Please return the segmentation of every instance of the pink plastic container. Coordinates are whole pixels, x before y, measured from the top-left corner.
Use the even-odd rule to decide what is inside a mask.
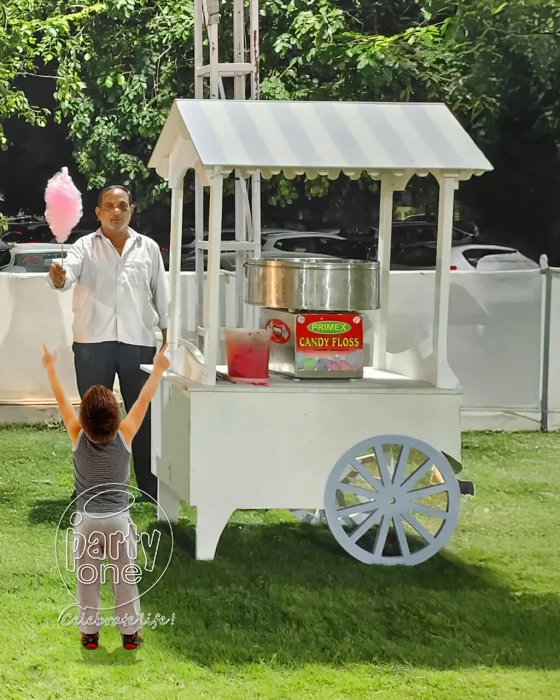
[[[255,329],[225,329],[225,342],[229,377],[236,382],[255,384],[267,384],[269,376],[269,364],[271,331]]]

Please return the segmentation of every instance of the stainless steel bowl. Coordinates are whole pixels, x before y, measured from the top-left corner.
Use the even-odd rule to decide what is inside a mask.
[[[247,272],[247,303],[275,309],[283,309],[317,311],[365,311],[379,308],[379,263],[359,260],[347,260],[332,258],[281,258],[277,259],[248,259],[245,264]]]

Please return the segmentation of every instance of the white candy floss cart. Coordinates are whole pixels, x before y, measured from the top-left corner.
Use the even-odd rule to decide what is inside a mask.
[[[303,519],[326,522],[342,548],[365,564],[415,564],[427,560],[446,543],[457,525],[462,487],[456,476],[461,448],[461,388],[447,361],[447,331],[454,193],[461,181],[490,170],[491,165],[443,104],[237,102],[222,100],[178,100],[174,104],[149,162],[168,183],[172,193],[170,346],[173,362],[153,402],[152,470],[158,476],[160,516],[178,520],[180,499],[197,508],[196,559],[213,560],[221,533],[235,509],[288,509]],[[379,305],[370,313],[372,354],[360,378],[297,378],[285,373],[271,374],[268,386],[256,386],[220,381],[223,329],[220,324],[224,293],[220,261],[224,179],[233,172],[242,183],[257,171],[266,179],[275,174],[359,178],[366,173],[381,184],[378,259]],[[404,189],[412,176],[434,175],[440,190],[435,281],[433,338],[429,354],[423,347],[421,362],[413,349],[397,363],[387,348],[387,332],[393,193]],[[200,280],[197,304],[202,323],[191,340],[203,353],[189,352],[181,319],[181,243],[184,175],[193,168],[201,185],[209,188],[209,240],[196,242],[201,263],[207,253],[207,273]],[[241,261],[234,278],[245,327],[257,327],[270,319],[270,310],[247,305],[247,272],[261,253],[259,234],[244,227],[231,247]],[[258,303],[259,295],[253,284],[250,301]]]

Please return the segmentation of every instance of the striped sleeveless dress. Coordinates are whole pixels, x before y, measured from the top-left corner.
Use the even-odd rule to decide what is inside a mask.
[[[76,445],[73,449],[75,481],[76,487],[76,510],[90,514],[111,514],[127,512],[129,501],[128,492],[130,473],[130,461],[131,453],[125,442],[120,429],[114,439],[108,443],[103,444],[95,443],[89,440],[83,431],[80,431]]]

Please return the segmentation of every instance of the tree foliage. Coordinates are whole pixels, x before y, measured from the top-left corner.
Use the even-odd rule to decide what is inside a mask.
[[[503,185],[505,167],[509,176],[519,176],[518,189],[529,186],[537,171],[557,178],[556,146],[560,138],[560,4],[555,0],[274,0],[261,0],[261,52],[262,98],[267,99],[445,101],[496,164],[493,188],[501,203],[508,196]],[[57,0],[5,0],[0,17],[0,120],[15,114],[41,126],[50,115],[30,102],[20,79],[31,72],[52,76],[57,104],[54,118],[66,124],[78,165],[93,189],[117,178],[133,185],[143,206],[162,197],[163,183],[145,166],[173,99],[193,96],[193,4],[174,0],[83,0],[79,7]],[[265,194],[271,203],[313,208],[316,198],[329,194],[327,212],[335,218],[348,213],[348,187],[357,201],[375,186],[370,182],[286,181],[279,177]],[[223,60],[231,59],[231,3],[222,3],[221,41]],[[467,187],[467,198],[474,207],[485,204],[479,187]],[[537,198],[532,203],[541,209],[548,206]],[[497,209],[486,205],[489,216]]]
[[[103,4],[95,3],[85,6],[73,6],[69,11],[68,3],[58,0],[43,2],[31,0],[5,0],[0,6],[0,147],[6,150],[8,142],[3,125],[12,117],[19,117],[39,127],[46,127],[49,111],[32,103],[23,87],[26,76],[39,74],[47,65],[55,69],[59,62],[63,63],[72,46],[80,40],[81,33],[91,18],[104,9]],[[0,233],[7,227],[7,219],[0,214]],[[56,74],[49,75],[55,86]]]
[[[81,7],[76,11],[68,11],[68,3],[60,1],[46,2],[39,2],[20,0],[6,0],[0,6],[0,144],[5,146],[6,142],[2,124],[8,118],[15,115],[39,126],[45,126],[48,115],[46,111],[31,104],[24,90],[18,86],[19,79],[38,72],[44,65],[64,61],[72,46],[81,39],[81,30],[86,27],[89,19],[104,10],[104,5],[97,3]]]

